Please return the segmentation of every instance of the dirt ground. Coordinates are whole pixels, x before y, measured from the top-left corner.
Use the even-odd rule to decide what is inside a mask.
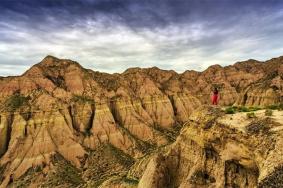
[[[225,125],[236,128],[241,131],[245,132],[245,127],[255,120],[256,119],[264,119],[268,117],[272,119],[273,121],[278,123],[282,125],[281,126],[277,126],[273,128],[272,127],[272,131],[276,131],[281,130],[283,129],[283,111],[273,110],[272,111],[272,116],[266,116],[265,114],[265,110],[259,110],[254,112],[256,117],[254,118],[248,118],[246,114],[250,112],[238,112],[234,114],[227,114],[222,117],[218,119],[218,122]]]

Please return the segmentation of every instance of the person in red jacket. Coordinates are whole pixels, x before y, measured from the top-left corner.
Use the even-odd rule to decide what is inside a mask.
[[[212,96],[212,105],[217,105],[219,100],[219,93],[217,88],[214,88]]]

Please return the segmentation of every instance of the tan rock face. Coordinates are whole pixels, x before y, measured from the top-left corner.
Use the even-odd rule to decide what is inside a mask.
[[[86,170],[90,167],[84,163],[90,160],[91,152],[106,145],[118,156],[125,156],[121,162],[123,167],[118,169],[118,180],[112,177],[112,171],[108,170],[105,176],[111,179],[103,185],[107,187],[111,183],[119,186],[137,187],[137,181],[141,178],[143,170],[139,172],[133,170],[130,177],[125,177],[125,168],[129,168],[127,161],[136,161],[139,165],[134,169],[144,169],[149,160],[139,163],[148,154],[165,147],[175,140],[179,130],[184,123],[188,122],[191,114],[202,104],[210,103],[211,90],[216,86],[220,88],[220,105],[238,104],[263,106],[282,102],[282,57],[270,60],[264,63],[253,60],[237,63],[231,66],[223,67],[218,65],[212,66],[203,72],[189,71],[179,74],[174,71],[161,70],[156,67],[143,69],[139,68],[131,68],[120,74],[107,74],[85,69],[74,61],[47,56],[39,63],[35,65],[21,76],[15,77],[0,78],[0,180],[4,187],[8,184],[17,185],[10,181],[18,181],[25,180],[24,176],[31,181],[50,181],[44,177],[59,168],[55,159],[59,157],[64,164],[68,163],[78,178],[69,177],[80,182],[67,182],[66,186],[76,186],[92,180],[86,175]],[[149,174],[143,182],[150,186],[164,186],[168,184],[167,180],[157,176],[155,181],[145,181],[156,174],[163,174],[163,178],[168,176],[168,165],[175,169],[181,154],[179,150],[183,150],[193,156],[203,155],[204,150],[201,145],[195,148],[185,144],[180,141],[176,150],[168,152],[173,155],[172,164],[167,162],[169,155],[159,155],[151,164],[153,171],[147,170]],[[193,181],[203,182],[202,175],[214,182],[213,178],[207,176],[206,172],[196,170]],[[175,183],[181,186],[186,187],[181,176]],[[247,181],[252,182],[259,177],[249,176]],[[231,165],[230,174],[236,164],[232,161]],[[238,176],[237,182],[244,181],[242,176]],[[192,161],[187,161],[186,165],[195,168],[191,165]],[[166,161],[161,166],[157,165],[162,160]],[[224,167],[217,163],[215,169]],[[185,174],[186,169],[182,169],[179,174]],[[34,168],[41,168],[39,172],[35,173]],[[197,144],[201,139],[194,140]],[[236,146],[235,151],[240,150]],[[248,172],[243,170],[243,174]]]
[[[175,143],[162,152],[152,157],[137,187],[149,188],[174,187],[258,187],[268,187],[272,185],[279,187],[283,185],[282,181],[274,178],[282,173],[278,167],[282,166],[283,162],[282,158],[280,157],[283,150],[278,148],[283,144],[281,139],[283,132],[275,128],[283,127],[279,124],[269,119],[259,119],[245,126],[245,132],[240,131],[237,127],[231,127],[230,124],[220,124],[217,119],[224,115],[219,108],[203,107],[190,116],[191,121],[184,127]]]
[[[9,126],[8,117],[5,115],[1,115],[0,118],[0,156],[2,156],[6,151],[8,146],[9,140],[9,131],[10,127]]]
[[[188,121],[189,117],[193,111],[201,105],[200,101],[195,97],[192,96],[188,94],[177,94],[170,96],[170,97],[174,111],[175,117],[176,117],[176,121],[182,124]]]
[[[255,106],[267,106],[282,103],[283,89],[283,82],[281,70],[282,68],[282,58],[279,58],[279,61],[271,60],[266,64],[266,69],[269,69],[266,73],[263,78],[253,83],[242,92],[236,102],[236,104],[242,105]]]
[[[0,164],[2,165],[6,165],[6,171],[4,172],[6,179],[10,179],[11,174],[16,179],[23,175],[30,168],[36,166],[50,165],[51,161],[50,158],[56,153],[60,154],[74,165],[80,167],[81,164],[80,159],[82,159],[86,153],[82,146],[76,142],[72,132],[74,131],[69,127],[64,118],[59,112],[54,112],[46,113],[40,112],[27,121],[19,114],[14,114],[13,120],[11,126],[12,127],[8,150],[1,159]]]
[[[96,105],[95,115],[94,116],[91,129],[89,130],[90,134],[85,136],[83,143],[83,145],[91,149],[94,149],[100,145],[104,143],[110,143],[114,146],[122,150],[126,153],[130,154],[134,156],[136,155],[140,155],[140,152],[134,147],[135,141],[136,140],[131,140],[130,136],[124,132],[123,132],[122,128],[119,128],[117,124],[115,122],[113,115],[112,115],[109,107],[105,104],[100,104],[102,105]]]
[[[81,132],[85,132],[91,129],[95,111],[95,105],[91,103],[75,103],[74,105],[70,107],[72,122],[73,120],[73,125],[75,129]]]

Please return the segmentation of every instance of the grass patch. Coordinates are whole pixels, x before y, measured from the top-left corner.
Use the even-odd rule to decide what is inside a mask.
[[[229,107],[225,109],[225,113],[228,114],[235,114],[236,113],[236,109],[233,107]]]
[[[30,97],[26,97],[18,93],[16,94],[15,94],[8,98],[5,103],[5,107],[10,111],[12,111],[16,110],[22,106],[26,105],[28,101],[29,99],[30,101]]]
[[[256,106],[251,106],[253,107],[249,107],[249,111],[256,111],[261,110],[261,108]]]
[[[249,112],[250,110],[250,109],[244,106],[239,106],[237,109],[237,111],[242,112]]]
[[[242,106],[229,106],[231,107],[227,107],[225,110],[225,113],[228,114],[235,114],[237,112],[253,112],[261,109],[260,107],[254,106],[250,107]]]

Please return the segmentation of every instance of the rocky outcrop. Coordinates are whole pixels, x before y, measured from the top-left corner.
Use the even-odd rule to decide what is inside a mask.
[[[5,115],[1,115],[0,118],[0,156],[2,156],[6,151],[8,146],[9,140],[9,133],[10,129],[9,124],[9,117],[8,117]]]
[[[236,104],[240,105],[255,106],[266,106],[275,105],[281,103],[282,103],[283,95],[283,75],[282,71],[283,67],[282,62],[283,62],[282,58],[278,58],[281,60],[279,64],[277,61],[271,60],[269,61],[270,65],[266,64],[267,68],[271,68],[270,69],[264,77],[256,82],[249,85],[240,95],[237,101],[236,100]]]
[[[100,170],[104,174],[102,179],[107,181],[101,185],[106,187],[111,185],[136,187],[140,178],[140,186],[168,186],[172,184],[185,187],[192,184],[184,183],[184,177],[190,177],[192,182],[222,182],[216,174],[221,173],[219,169],[224,170],[231,180],[229,184],[236,179],[236,185],[240,182],[257,182],[261,176],[261,169],[247,168],[234,159],[216,159],[220,164],[204,159],[206,150],[198,141],[212,135],[191,135],[196,130],[187,128],[189,132],[183,132],[171,148],[171,143],[175,141],[183,124],[187,124],[195,110],[203,104],[210,103],[211,90],[215,87],[220,88],[220,105],[227,105],[235,104],[261,106],[282,103],[282,57],[273,59],[264,63],[253,60],[238,63],[225,67],[217,65],[212,66],[203,72],[189,71],[179,74],[172,70],[168,71],[157,68],[131,68],[120,74],[110,74],[97,72],[85,69],[75,61],[48,56],[39,63],[33,66],[21,76],[14,77],[0,78],[0,180],[2,188],[8,185],[16,186],[23,180],[31,182],[40,182],[45,181],[50,186],[57,185],[65,177],[60,177],[59,173],[52,173],[62,170],[61,166],[66,166],[67,170],[73,171],[76,177],[71,177],[65,185],[69,187],[77,186],[82,184],[92,186],[94,181],[98,181]],[[202,163],[210,163],[214,167],[193,166],[194,155]],[[110,164],[105,160],[101,160],[104,155],[110,155],[115,162]],[[211,156],[222,151],[224,146],[220,144]],[[224,134],[232,134],[230,129],[224,129],[221,138]],[[181,170],[175,175],[169,169]],[[234,169],[239,169],[241,176],[234,173]],[[93,180],[89,174],[98,173]],[[223,161],[227,161],[227,168],[223,168]],[[104,167],[103,169],[95,167],[96,163]],[[259,175],[253,174],[248,170],[255,170]],[[185,162],[183,168],[178,168],[183,161]],[[54,177],[58,183],[47,178]],[[92,151],[97,151],[101,155],[95,155]],[[182,139],[190,139],[189,144]],[[160,153],[151,159],[154,153]],[[124,157],[116,159],[115,155]],[[188,171],[188,167],[196,170]],[[167,150],[167,155],[161,152]],[[187,160],[187,155],[193,156]],[[132,169],[126,173],[132,164]],[[188,154],[181,153],[182,149]],[[241,140],[231,144],[243,142]],[[79,180],[73,183],[72,179]],[[199,134],[203,130],[197,130]],[[241,157],[250,157],[245,155]]]
[[[244,128],[245,132],[237,127],[231,127],[228,123],[226,124],[219,120],[226,117],[220,109],[209,107],[202,107],[190,116],[190,120],[184,127],[174,144],[173,144],[165,150],[153,156],[148,164],[140,181],[138,187],[148,188],[169,187],[252,187],[281,187],[283,182],[279,179],[275,180],[275,177],[280,177],[282,172],[280,167],[283,163],[281,156],[283,150],[280,148],[283,143],[282,136],[282,124],[279,124],[270,119],[262,118],[255,120]]]
[[[10,179],[11,175],[15,179],[19,178],[22,175],[31,167],[38,166],[50,165],[52,156],[56,153],[60,154],[74,165],[80,167],[81,164],[80,159],[82,159],[86,153],[82,146],[76,142],[71,129],[66,122],[63,116],[58,112],[50,112],[48,113],[40,112],[27,121],[19,114],[15,114],[11,126],[12,127],[8,149],[4,156],[1,158],[0,165],[6,165],[6,171],[4,172],[6,179]],[[8,180],[4,180],[6,183]]]
[[[104,143],[110,143],[114,146],[122,150],[126,153],[130,154],[134,156],[137,155],[139,156],[140,154],[134,146],[135,142],[135,140],[130,137],[132,135],[128,135],[123,129],[118,127],[118,126],[115,122],[114,118],[111,113],[110,109],[106,104],[102,104],[100,105],[96,105],[96,108],[95,113],[89,133],[84,136],[83,145],[91,149],[94,149]]]

